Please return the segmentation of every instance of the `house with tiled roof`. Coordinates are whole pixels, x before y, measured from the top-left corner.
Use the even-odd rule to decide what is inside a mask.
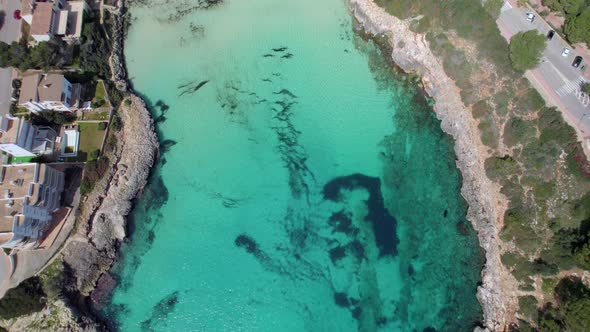
[[[75,1],[55,0],[51,1],[31,0],[22,0],[22,17],[30,26],[30,34],[38,42],[50,40],[52,37],[59,36],[67,41],[74,42],[78,41],[81,35],[84,12],[91,9],[85,1]]]
[[[78,107],[81,90],[80,84],[71,84],[62,74],[50,73],[45,74],[37,73],[25,74],[22,80],[19,98],[18,105],[26,108],[33,112],[40,112],[44,110],[49,110],[67,112],[73,111]]]

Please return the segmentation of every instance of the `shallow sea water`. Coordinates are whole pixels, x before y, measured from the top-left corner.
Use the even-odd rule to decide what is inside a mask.
[[[132,234],[114,271],[119,283],[104,313],[123,331],[469,331],[482,317],[475,295],[483,262],[475,234],[465,218],[466,204],[459,194],[461,178],[455,166],[452,142],[441,130],[428,102],[405,76],[392,72],[378,48],[354,34],[351,19],[343,0],[310,1],[228,0],[210,9],[193,9],[196,2],[187,0],[132,2],[130,10],[133,19],[125,47],[129,73],[135,88],[152,106],[162,144],[162,157],[133,213]]]

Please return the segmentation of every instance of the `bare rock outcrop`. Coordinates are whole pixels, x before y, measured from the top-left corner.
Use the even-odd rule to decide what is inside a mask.
[[[125,100],[118,111],[122,119],[123,127],[122,132],[117,135],[117,147],[110,156],[114,161],[111,167],[111,171],[97,184],[97,188],[87,198],[85,207],[80,216],[80,225],[77,236],[71,240],[64,252],[64,262],[69,266],[71,275],[75,280],[76,290],[85,297],[91,293],[101,275],[109,270],[116,257],[118,244],[123,241],[126,235],[126,216],[130,213],[132,206],[132,201],[144,187],[147,182],[150,169],[154,163],[157,156],[158,142],[154,129],[154,125],[144,102],[137,96],[130,94]]]
[[[454,138],[457,158],[457,165],[463,176],[463,182],[461,192],[469,205],[467,217],[477,232],[480,244],[485,251],[486,263],[482,273],[482,284],[478,289],[477,296],[483,308],[485,331],[502,331],[507,324],[507,302],[514,301],[511,295],[502,289],[502,275],[506,272],[500,260],[500,250],[498,242],[498,225],[501,220],[503,211],[498,207],[498,201],[502,199],[495,186],[485,175],[484,160],[479,152],[482,145],[473,117],[462,101],[457,86],[445,73],[441,62],[431,51],[424,35],[412,32],[409,27],[408,23],[388,14],[371,0],[350,0],[352,14],[367,33],[376,36],[385,35],[393,48],[391,58],[402,70],[420,75],[426,92],[435,100],[434,110],[441,123],[442,129]]]

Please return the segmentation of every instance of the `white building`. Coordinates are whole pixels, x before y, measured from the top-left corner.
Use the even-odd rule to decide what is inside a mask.
[[[57,170],[46,164],[36,164],[31,163],[16,165],[2,165],[0,169],[0,247],[12,249],[35,249],[50,229],[54,218],[53,213],[57,212],[61,206],[61,195],[64,187],[65,177],[63,172]]]
[[[52,128],[47,126],[36,126],[21,118],[15,118],[8,116],[3,116],[0,120],[0,151],[4,152],[6,155],[18,158],[25,158],[52,154],[54,151],[57,135],[56,131]],[[2,163],[7,163],[9,159],[5,158]]]
[[[44,110],[63,111],[67,112],[72,111],[78,107],[81,89],[80,84],[72,84],[61,74],[50,73],[44,74],[34,73],[23,77],[20,90],[18,105],[28,109],[32,112],[40,112]]]

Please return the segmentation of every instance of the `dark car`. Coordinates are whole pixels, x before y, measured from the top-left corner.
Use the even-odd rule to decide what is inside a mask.
[[[551,30],[550,30],[547,35],[547,40],[551,40],[554,36],[555,35],[555,31]]]
[[[13,18],[17,20],[20,20],[21,18],[21,11],[19,10],[15,10],[13,14]]]
[[[576,56],[572,64],[573,67],[578,68],[581,63],[583,59],[581,56]]]

